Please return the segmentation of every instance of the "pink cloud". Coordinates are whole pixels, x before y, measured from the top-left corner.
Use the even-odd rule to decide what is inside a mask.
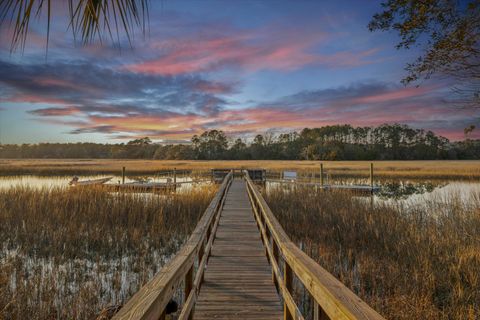
[[[463,130],[455,129],[438,129],[432,130],[441,135],[447,137],[452,140],[463,140],[466,138],[464,134]],[[480,131],[478,127],[477,129],[473,131],[471,135],[468,136],[469,139],[480,139]]]
[[[71,82],[67,81],[57,78],[35,78],[34,80],[38,85],[46,87],[62,87],[70,89],[75,89],[77,88],[75,84]]]
[[[223,94],[228,93],[233,91],[233,86],[224,83],[216,82],[201,81],[195,85],[193,89],[197,91],[200,91],[205,93],[218,94]]]
[[[369,63],[365,58],[375,54],[378,49],[373,49],[357,52],[350,52],[346,51],[328,54],[313,53],[313,49],[326,41],[327,35],[321,32],[308,32],[298,33],[283,31],[280,35],[269,29],[246,32],[241,30],[232,35],[227,34],[206,38],[199,37],[177,40],[165,40],[154,44],[153,49],[160,53],[158,58],[143,61],[125,66],[128,70],[139,73],[171,75],[210,71],[220,67],[239,67],[250,72],[267,69],[285,71],[295,70],[310,64],[324,65],[330,67],[351,67]]]
[[[0,99],[0,101],[6,102],[17,103],[37,103],[48,104],[67,105],[71,103],[67,101],[60,98],[50,97],[45,97],[37,95],[29,94],[22,94],[18,93],[18,94]]]
[[[214,128],[223,130],[231,134],[252,134],[262,133],[269,128],[285,130],[300,130],[304,128],[347,123],[357,126],[376,126],[386,123],[400,123],[409,124],[417,128],[430,129],[451,139],[463,139],[463,121],[474,116],[471,110],[457,110],[452,117],[452,108],[442,104],[436,104],[429,89],[389,88],[372,95],[369,90],[363,94],[358,93],[355,98],[346,97],[344,102],[335,100],[316,107],[307,106],[294,108],[280,103],[239,110],[220,110],[216,113],[207,115],[199,114],[183,114],[170,112],[148,115],[116,116],[84,114],[86,121],[76,126],[81,132],[94,132],[99,129],[103,133],[128,133],[128,136],[137,135],[147,135],[153,138],[189,140],[193,134],[199,134],[206,130]],[[42,109],[43,115],[53,116],[78,114],[82,115],[82,111],[72,107],[62,111],[58,108]]]
[[[68,116],[78,114],[80,113],[80,109],[76,107],[72,106],[67,106],[69,107],[49,108],[39,109],[31,111],[29,113],[41,116],[53,117],[64,116]]]
[[[300,130],[304,128],[347,123],[357,126],[376,126],[386,123],[404,123],[418,127],[432,130],[451,139],[463,139],[463,128],[441,128],[443,121],[450,110],[443,108],[429,108],[423,105],[412,104],[395,110],[385,109],[378,105],[374,105],[362,110],[353,108],[343,112],[332,112],[336,107],[327,107],[315,109],[293,110],[279,106],[261,107],[243,110],[224,110],[213,116],[206,116],[198,114],[183,114],[169,113],[162,115],[139,115],[126,117],[88,116],[85,122],[75,124],[76,128],[86,132],[98,130],[109,130],[102,133],[128,133],[128,136],[140,135],[147,135],[152,138],[164,139],[188,140],[195,134],[199,134],[208,129],[217,128],[233,135],[238,134],[252,134],[263,133],[268,128],[287,130]],[[56,116],[63,115],[54,108],[45,111],[44,115]],[[76,114],[78,110],[74,108],[65,109],[64,115]],[[463,113],[456,119],[461,121],[466,117]],[[474,137],[479,134],[475,133]]]
[[[367,104],[387,102],[391,102],[395,100],[412,98],[413,97],[422,96],[432,91],[432,87],[407,87],[378,94],[365,96],[357,98],[352,100],[352,103],[359,104]]]

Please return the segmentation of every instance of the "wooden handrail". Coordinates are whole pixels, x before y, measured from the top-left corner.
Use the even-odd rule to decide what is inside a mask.
[[[321,319],[359,319],[385,319],[374,310],[331,274],[319,265],[292,242],[268,206],[262,195],[247,174],[245,173],[248,193],[267,253],[267,257],[272,267],[273,278],[284,301],[284,319],[304,319],[292,297],[292,272],[301,281],[314,300],[314,319]],[[280,269],[281,260],[283,260],[283,276]]]
[[[140,289],[119,311],[112,319],[129,319],[133,320],[154,319],[165,319],[165,309],[168,303],[172,298],[181,281],[185,279],[185,301],[179,319],[191,319],[192,311],[202,281],[205,268],[210,252],[219,218],[219,213],[223,205],[226,194],[234,173],[230,172],[224,179],[222,184],[186,243],[175,256],[175,257],[166,264],[157,275]],[[195,262],[199,262],[195,272]]]

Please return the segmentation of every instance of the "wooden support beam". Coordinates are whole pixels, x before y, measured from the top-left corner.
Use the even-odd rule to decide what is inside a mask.
[[[279,264],[279,252],[277,244],[276,245],[275,241],[272,241],[273,256],[276,263]],[[279,286],[273,268],[272,269],[272,275],[273,281],[277,290],[277,293],[279,290]]]
[[[313,320],[320,320],[320,312],[321,312],[320,308],[318,304],[314,299],[313,301]]]
[[[289,263],[285,262],[284,267],[284,283],[287,291],[291,294],[292,294],[293,283],[293,279],[292,270],[288,264]],[[291,311],[290,311],[286,302],[284,302],[284,320],[292,320],[293,318]]]
[[[193,284],[193,278],[194,274],[193,270],[194,266],[193,264],[185,276],[185,282],[184,286],[185,286],[184,290],[185,300],[189,297],[191,290],[192,292]],[[191,312],[188,317],[188,320],[191,320],[193,317]]]
[[[313,303],[313,320],[331,320],[321,308],[318,303],[314,300]]]
[[[159,318],[159,320],[165,320],[166,318],[166,313],[167,312],[163,311]]]

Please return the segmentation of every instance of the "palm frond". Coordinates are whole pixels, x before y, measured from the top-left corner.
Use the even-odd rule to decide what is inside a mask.
[[[115,37],[119,43],[121,36],[126,36],[130,44],[134,33],[134,28],[139,28],[145,34],[148,23],[149,5],[148,0],[68,0],[69,23],[66,29],[71,29],[74,37],[74,41],[80,38],[83,44],[87,44],[97,39],[102,42],[107,38],[114,42]],[[13,25],[13,30],[10,48],[12,52],[18,49],[24,50],[28,33],[30,19],[33,17],[39,17],[46,6],[47,10],[47,35],[46,44],[48,49],[49,38],[52,15],[52,0],[2,0],[0,3],[0,28],[6,24]],[[113,25],[111,22],[113,17]]]

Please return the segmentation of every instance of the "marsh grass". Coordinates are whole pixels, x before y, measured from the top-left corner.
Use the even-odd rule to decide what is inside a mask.
[[[218,160],[214,161],[188,160],[124,160],[88,159],[26,159],[20,160],[0,159],[0,175],[32,174],[37,175],[61,175],[121,174],[122,166],[126,166],[128,175],[151,175],[163,170],[170,170],[174,168],[201,171],[208,174],[210,169],[215,168],[263,168],[272,172],[276,178],[282,170],[297,170],[303,175],[319,174],[319,161],[252,160]],[[375,177],[392,178],[407,178],[478,179],[480,175],[480,160],[462,161],[439,160],[437,161],[373,161],[375,169]],[[335,179],[335,177],[347,177],[368,178],[370,161],[322,161],[325,171]]]
[[[422,205],[406,207],[399,202],[392,204],[380,202],[372,205],[368,199],[357,198],[343,192],[329,192],[315,191],[310,188],[297,187],[292,189],[271,188],[266,195],[267,201],[288,234],[309,255],[388,319],[479,319],[480,309],[480,194],[473,194],[469,202],[465,202],[460,194],[454,193],[427,200]],[[297,298],[302,299],[303,292],[299,290]]]
[[[35,188],[13,188],[0,191],[0,238],[2,245],[0,253],[0,319],[91,319],[105,306],[121,304],[150,279],[181,246],[191,232],[216,191],[214,185],[196,188],[173,196],[149,196],[137,194],[112,194],[95,189]]]

